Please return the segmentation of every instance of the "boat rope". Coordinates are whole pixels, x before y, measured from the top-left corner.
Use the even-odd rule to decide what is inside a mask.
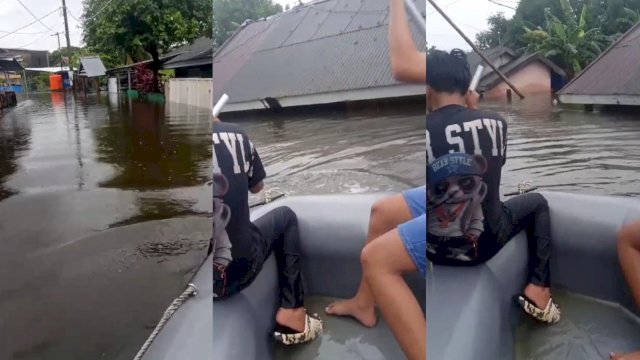
[[[276,187],[264,191],[264,199],[262,200],[250,205],[250,208],[253,208],[259,206],[268,204],[282,197],[286,196],[286,194],[282,192]]]
[[[512,192],[504,195],[508,197],[511,196],[520,195],[528,193],[538,189],[538,187],[532,186],[533,181],[529,180],[525,180],[525,181],[520,182],[517,187],[518,190],[516,192]]]
[[[134,358],[134,360],[139,360],[143,357],[146,352],[158,335],[167,322],[172,316],[189,298],[197,295],[197,288],[193,283],[189,283],[186,288],[179,297],[176,298],[166,310],[164,314],[149,337],[145,342]]]

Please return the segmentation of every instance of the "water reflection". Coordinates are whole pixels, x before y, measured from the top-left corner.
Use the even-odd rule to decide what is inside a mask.
[[[29,149],[31,141],[31,132],[29,127],[26,123],[30,120],[26,119],[20,120],[12,116],[8,116],[4,118],[0,114],[0,201],[1,201],[17,193],[17,189],[12,189],[5,184],[9,176],[15,173],[18,168],[18,159]]]

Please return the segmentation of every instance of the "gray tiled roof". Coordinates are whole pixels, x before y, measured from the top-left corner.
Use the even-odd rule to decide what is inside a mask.
[[[106,70],[99,56],[93,56],[91,57],[84,57],[80,59],[80,65],[79,74],[90,78],[94,77],[105,76]]]
[[[638,23],[614,43],[610,48],[605,51],[561,90],[559,95],[633,95],[640,96],[640,23]]]
[[[388,0],[324,0],[296,7],[287,12],[246,25],[224,44],[213,57],[213,74],[214,98],[218,98],[223,92],[230,96],[230,103],[239,103],[263,99],[344,91],[358,90],[400,85],[392,78],[388,56],[388,23],[389,17]],[[414,40],[420,49],[426,48],[425,36],[416,27],[412,26]],[[424,14],[426,1],[417,0],[416,5]]]

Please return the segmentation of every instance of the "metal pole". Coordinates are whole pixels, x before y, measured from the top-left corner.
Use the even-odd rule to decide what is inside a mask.
[[[73,90],[75,93],[75,87],[73,87],[73,67],[71,59],[72,57],[71,46],[70,41],[70,37],[68,25],[67,11],[66,2],[65,0],[62,0],[63,14],[64,21],[65,27],[65,31],[66,41],[69,59],[69,69],[71,73],[71,77],[69,80],[71,84]]]
[[[423,18],[421,13],[413,2],[412,0],[405,0],[405,4],[407,9],[408,14],[412,17],[417,26],[421,29],[423,33],[426,37],[426,22],[425,18]]]
[[[522,99],[526,98],[515,86],[495,65],[489,61],[479,49],[473,43],[455,24],[443,11],[438,5],[436,5],[434,0],[427,0],[435,9],[464,39],[472,48],[500,77],[505,83],[511,87],[518,96]]]
[[[61,71],[63,71],[63,59],[61,51],[60,38],[59,39],[60,32],[57,32],[54,34],[50,36],[57,36],[58,42],[58,47],[60,58],[60,63]]]

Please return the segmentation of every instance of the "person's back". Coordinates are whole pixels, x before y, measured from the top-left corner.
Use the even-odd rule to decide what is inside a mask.
[[[501,171],[506,158],[506,146],[507,124],[501,116],[493,112],[468,109],[464,106],[452,104],[439,108],[427,116],[428,209],[428,226],[430,234],[447,238],[449,243],[453,237],[461,241],[473,238],[479,239],[488,229],[488,236],[496,231],[501,213],[500,191]],[[474,260],[473,254],[447,251],[448,255],[460,259]],[[437,247],[438,243],[433,243],[431,248]]]
[[[222,175],[226,181],[226,190],[223,195],[218,197],[228,209],[228,214],[223,215],[229,219],[226,225],[226,233],[231,244],[231,260],[235,260],[233,265],[243,267],[248,266],[246,261],[241,260],[255,258],[254,247],[248,245],[252,240],[251,231],[252,227],[248,202],[248,194],[249,190],[260,183],[266,175],[259,157],[252,143],[246,133],[236,125],[219,121],[214,123],[212,136],[213,144],[213,173]],[[224,210],[221,209],[214,209],[214,213]],[[220,186],[217,181],[213,184]]]
[[[273,253],[276,259],[278,269],[280,304],[276,317],[277,330],[273,333],[276,340],[288,345],[311,341],[322,331],[322,321],[316,317],[308,315],[304,307],[304,287],[302,282],[300,244],[297,217],[289,207],[276,207],[253,222],[250,221],[250,212],[248,202],[248,192],[257,193],[261,191],[266,174],[258,153],[247,135],[240,127],[214,119],[212,138],[213,142],[213,176],[214,180],[213,237],[213,286],[214,300],[223,300],[241,291],[251,285],[260,272],[267,258]]]
[[[427,118],[427,257],[436,264],[460,265],[475,265],[489,260],[501,250],[503,246],[522,230],[527,230],[528,236],[529,263],[528,284],[518,299],[525,312],[539,320],[550,323],[559,322],[560,314],[558,306],[551,300],[549,263],[550,255],[550,216],[547,202],[541,194],[529,193],[501,202],[499,191],[502,167],[506,161],[507,143],[507,123],[496,113],[470,109],[464,106],[469,104],[471,74],[464,51],[454,49],[451,53],[435,50],[428,54],[427,81],[429,114]]]

